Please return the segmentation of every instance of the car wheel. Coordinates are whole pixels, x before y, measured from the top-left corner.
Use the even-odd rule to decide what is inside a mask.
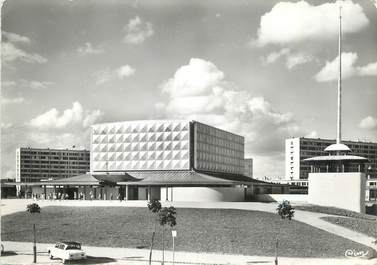
[[[51,261],[53,258],[53,257],[50,253],[49,258]]]

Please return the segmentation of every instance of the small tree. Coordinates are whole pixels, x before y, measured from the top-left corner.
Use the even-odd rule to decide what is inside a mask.
[[[162,264],[164,264],[164,242],[165,236],[164,238],[165,230],[165,225],[169,225],[171,227],[175,226],[177,224],[176,221],[176,211],[175,207],[171,206],[169,207],[165,207],[161,209],[158,215],[159,217],[159,222],[162,227],[163,231],[162,229]]]
[[[33,263],[36,263],[37,250],[36,249],[36,226],[35,221],[34,219],[33,226],[33,256],[34,258]],[[27,205],[27,211],[32,214],[39,213],[41,212],[41,209],[38,204],[34,203]]]
[[[148,203],[147,205],[149,210],[151,211],[154,216],[154,230],[152,234],[151,244],[150,247],[149,264],[151,264],[153,247],[154,240],[156,231],[157,221],[158,221],[157,214],[160,212],[161,208],[161,204],[159,200],[155,199],[151,199]]]
[[[291,220],[294,216],[294,208],[293,208],[288,200],[283,200],[280,204],[279,202],[277,209],[276,209],[278,214],[281,218],[282,219],[286,219]],[[275,265],[278,265],[278,240],[280,232],[280,228],[279,230],[279,234],[277,236],[275,244]]]
[[[288,218],[290,221],[294,215],[294,208],[293,208],[288,200],[283,200],[283,202],[279,203],[277,209],[277,211],[281,218],[284,219]]]

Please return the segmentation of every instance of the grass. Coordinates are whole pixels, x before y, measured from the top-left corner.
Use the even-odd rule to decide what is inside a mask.
[[[176,251],[209,252],[250,255],[273,256],[276,237],[279,236],[279,255],[294,257],[344,257],[345,250],[350,249],[366,250],[367,247],[300,222],[283,220],[276,214],[254,211],[215,209],[184,209],[179,208],[176,229],[178,233],[176,244]],[[37,222],[37,242],[50,243],[62,240],[75,240],[87,245],[96,246],[142,248],[149,248],[150,240],[153,228],[153,220],[147,208],[105,207],[56,207],[50,206],[42,209],[41,214],[32,214],[25,212],[20,212],[2,217],[2,240],[17,241],[32,241],[32,223]],[[161,249],[161,231],[159,228],[156,237],[155,248]],[[171,246],[170,229],[168,230],[166,247],[170,250]]]
[[[297,210],[302,210],[306,211],[322,213],[327,214],[342,216],[368,220],[375,221],[377,220],[377,216],[366,214],[356,212],[344,209],[342,209],[334,207],[329,207],[314,205],[298,205],[293,207]]]
[[[339,217],[326,216],[321,218],[322,219],[331,223],[339,225],[353,230],[364,234],[375,238],[377,239],[377,220],[369,220],[357,218]]]

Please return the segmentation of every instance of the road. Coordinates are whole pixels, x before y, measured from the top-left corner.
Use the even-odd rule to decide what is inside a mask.
[[[74,262],[74,264],[111,264],[115,265],[120,264],[148,264],[149,250],[143,249],[113,248],[97,247],[83,246],[82,249],[86,251],[87,255],[89,256],[88,260],[79,262]],[[261,264],[270,265],[274,264],[274,257],[251,256],[233,255],[228,255],[204,253],[175,252],[175,260],[176,264],[241,264],[249,265],[254,264]],[[370,260],[358,259],[353,258],[335,259],[297,258],[279,258],[279,265],[354,265],[358,264],[363,265],[377,265],[377,259]],[[9,255],[1,257],[1,264],[32,264],[33,257],[32,254],[32,243],[18,242],[3,242],[6,248],[10,250],[17,249],[17,255]],[[38,264],[61,264],[61,260],[57,260],[50,261],[45,250],[50,244],[37,244],[38,254]],[[155,250],[153,253],[153,264],[161,264],[162,251]],[[172,251],[165,251],[165,264],[172,264]],[[100,256],[99,253],[105,253]]]

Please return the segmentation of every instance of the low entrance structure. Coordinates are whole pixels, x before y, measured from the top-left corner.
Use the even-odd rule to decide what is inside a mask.
[[[222,176],[228,178],[220,178],[219,174],[213,174],[191,171],[160,171],[142,172],[138,172],[128,172],[124,174],[113,175],[107,174],[93,176],[89,173],[65,179],[54,180],[29,183],[13,183],[13,185],[19,185],[24,186],[25,194],[25,198],[32,198],[52,200],[114,200],[145,200],[156,199],[164,201],[186,201],[205,202],[228,201],[248,201],[255,200],[257,195],[269,190],[278,190],[282,193],[289,193],[289,185],[269,183],[245,177],[241,180],[239,175],[235,181],[231,176]]]

